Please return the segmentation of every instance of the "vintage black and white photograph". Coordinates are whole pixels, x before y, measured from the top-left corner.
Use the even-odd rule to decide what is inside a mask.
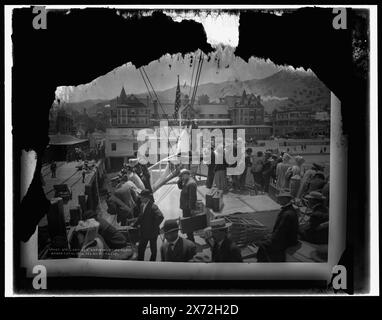
[[[185,56],[167,55],[139,69],[128,63],[84,85],[58,88],[49,115],[49,144],[45,152],[41,174],[45,195],[51,202],[51,209],[38,225],[38,247],[40,259],[67,257],[106,259],[135,259],[142,261],[199,262],[323,262],[327,260],[328,242],[330,183],[330,92],[312,71],[277,66],[271,62],[253,58],[246,62],[235,56],[231,49],[219,49],[208,56],[200,50]],[[147,157],[140,152],[139,132],[151,128],[149,148],[156,144]],[[190,132],[200,129],[202,139],[201,148],[196,150],[198,142]],[[230,162],[225,159],[231,155],[238,158]],[[244,162],[240,167],[237,160]]]
[[[321,285],[297,292],[350,292],[346,272],[355,276],[360,291],[364,290],[372,255],[371,227],[377,227],[375,217],[365,211],[367,158],[366,111],[374,102],[354,90],[366,90],[369,77],[370,8],[301,8],[296,6],[273,8],[180,9],[171,7],[138,9],[131,7],[21,6],[9,8],[5,31],[11,34],[6,40],[15,54],[6,57],[11,72],[6,87],[6,99],[11,102],[13,147],[13,163],[5,170],[13,173],[13,210],[10,214],[12,230],[14,272],[22,281],[16,283],[19,289],[26,285],[31,291],[50,286],[49,278],[81,277],[171,280],[240,280],[315,281]],[[30,64],[25,61],[26,38],[37,39],[34,47],[46,49],[31,53]],[[37,76],[20,87],[24,74]]]

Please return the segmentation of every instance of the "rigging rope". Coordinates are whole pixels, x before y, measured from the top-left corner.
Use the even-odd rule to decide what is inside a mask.
[[[140,73],[145,84],[147,90],[151,100],[152,102],[153,100],[151,93],[151,92],[145,79],[141,69],[140,68],[138,69]]]
[[[191,107],[192,108],[195,102],[195,99],[197,90],[199,83],[201,71],[204,59],[203,58],[202,52],[201,52],[198,64],[197,71],[195,78],[195,84],[194,82],[193,92],[190,105]]]
[[[166,119],[168,124],[170,122],[168,117],[167,114],[163,108],[158,96],[147,74],[144,68],[144,67],[139,68],[142,69],[141,74],[144,80],[143,74],[145,75],[150,86],[153,92],[160,107]],[[173,132],[175,137],[178,136],[178,137],[177,141],[173,144],[171,142],[166,132],[165,132],[172,149],[178,143],[179,135],[176,134],[170,125],[168,125],[168,128]],[[142,72],[143,70],[143,73]]]
[[[193,86],[192,87],[194,73],[195,69],[196,62],[194,58],[193,65],[193,67],[191,79],[190,85],[189,98],[191,98],[191,93]]]
[[[192,108],[194,104],[198,86],[199,84],[201,72],[204,60],[204,56],[201,50],[200,57],[198,63],[195,79],[194,78],[195,66],[196,64],[194,60],[190,89],[190,96],[191,94],[191,90],[193,91],[192,94],[190,106]],[[149,87],[149,84],[163,113],[168,123],[169,121],[167,114],[164,109],[154,88],[144,68],[144,67],[139,68],[142,77],[151,99],[153,100]],[[174,145],[171,142],[166,132],[165,132],[168,140],[171,145],[171,150],[175,144],[178,148],[178,143],[181,136],[179,134],[177,140]],[[192,81],[194,80],[194,86],[192,86]],[[174,132],[171,126],[168,127]],[[173,155],[168,157],[169,158],[175,155]],[[154,166],[150,167],[153,168]]]

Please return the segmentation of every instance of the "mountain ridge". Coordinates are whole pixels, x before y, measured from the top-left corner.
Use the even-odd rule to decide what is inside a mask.
[[[287,70],[283,69],[267,77],[260,79],[254,79],[242,81],[238,79],[216,83],[211,82],[199,85],[196,96],[204,95],[208,95],[211,102],[218,103],[220,98],[233,95],[241,95],[244,89],[248,93],[252,93],[260,96],[267,112],[271,112],[275,109],[279,109],[286,105],[297,107],[309,105],[318,105],[316,109],[323,109],[330,101],[330,92],[326,86],[312,73],[308,72]],[[108,104],[111,99],[95,99],[72,103],[67,103],[66,105],[78,111],[84,108],[89,109],[101,104]],[[171,103],[175,101],[176,84],[174,87],[164,90],[156,92],[159,98],[162,103]],[[182,95],[188,95],[190,91],[190,86],[184,85],[180,87]],[[138,98],[143,99],[147,98],[147,93],[142,92],[135,94]]]

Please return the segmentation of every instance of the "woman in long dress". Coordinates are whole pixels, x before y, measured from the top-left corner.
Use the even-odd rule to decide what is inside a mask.
[[[302,156],[297,156],[293,159],[295,160],[295,164],[287,170],[287,172],[286,176],[288,177],[289,174],[290,178],[288,183],[290,191],[293,196],[296,197],[298,193],[300,186],[301,180],[303,176],[303,164],[305,160]]]
[[[276,179],[277,179],[276,183],[276,187],[279,189],[284,189],[289,186],[286,186],[286,178],[285,178],[287,170],[291,166],[290,161],[291,157],[288,153],[284,153],[281,163],[277,164],[276,171]]]
[[[227,190],[227,165],[225,159],[224,153],[224,149],[222,145],[220,145],[216,148],[215,153],[215,169],[214,182],[216,186],[216,188],[224,192],[228,191]],[[221,160],[222,158],[222,162],[221,164]]]

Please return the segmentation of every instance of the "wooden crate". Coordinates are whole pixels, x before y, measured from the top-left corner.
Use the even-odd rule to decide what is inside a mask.
[[[229,216],[225,216],[226,221],[233,223],[230,229],[231,238],[239,247],[243,247],[249,244],[256,243],[266,238],[270,234],[270,230],[259,222],[249,214],[238,213]]]
[[[180,221],[180,226],[181,232],[185,234],[195,232],[195,231],[203,229],[207,227],[207,215],[204,213],[200,214],[198,214],[192,217],[181,218]]]

